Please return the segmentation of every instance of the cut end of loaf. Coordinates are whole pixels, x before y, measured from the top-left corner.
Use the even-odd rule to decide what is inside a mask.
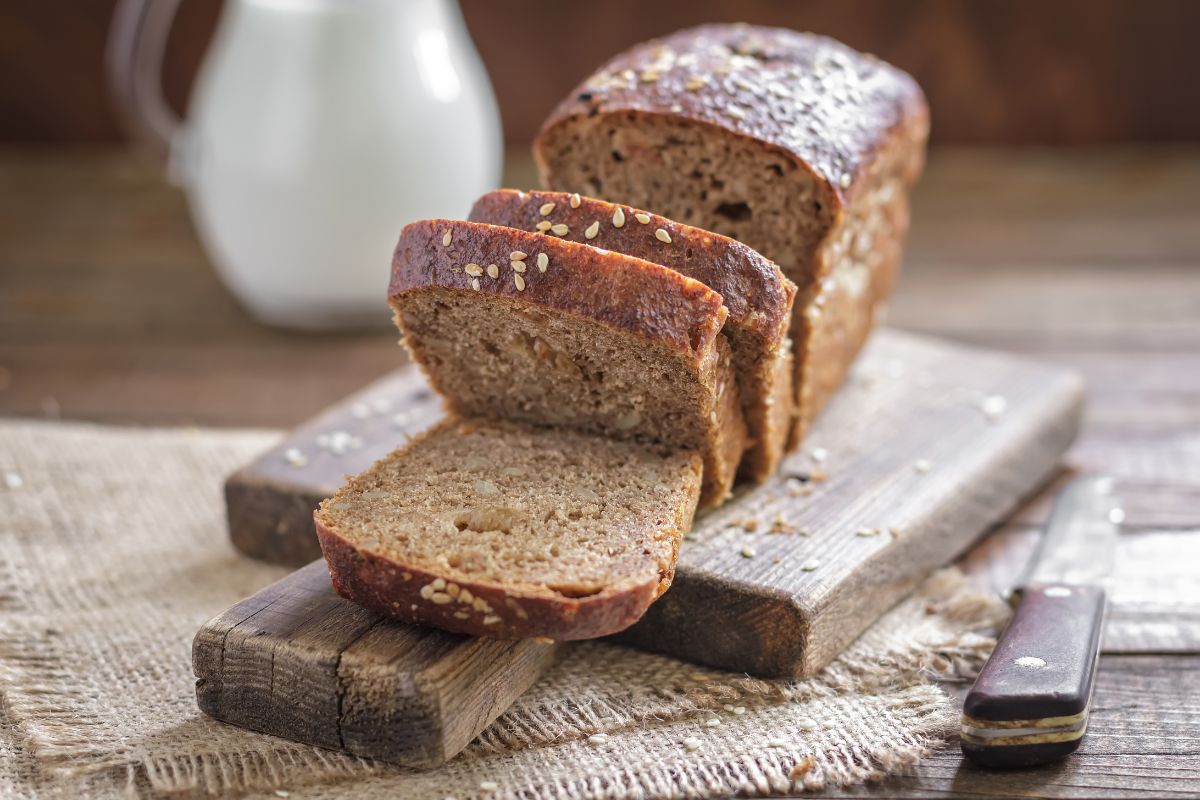
[[[697,456],[675,450],[505,422],[451,419],[352,480],[315,512],[315,523],[336,590],[346,598],[383,614],[454,631],[498,638],[547,637],[560,640],[598,637],[631,625],[670,583],[682,533],[690,527],[699,494],[701,466]]]
[[[795,265],[807,264],[837,212],[837,200],[827,183],[812,174],[786,153],[704,121],[663,114],[624,110],[590,116],[572,116],[543,132],[537,147],[543,182],[555,190],[582,193],[652,209],[662,215],[745,243],[784,268],[789,278],[803,287],[806,276],[796,274]]]

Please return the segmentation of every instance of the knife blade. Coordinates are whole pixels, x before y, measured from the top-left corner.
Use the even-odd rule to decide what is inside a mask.
[[[1055,760],[1077,750],[1086,731],[1106,606],[1105,586],[1112,569],[1118,527],[1125,517],[1110,477],[1086,476],[1072,480],[1058,497],[1040,543],[1011,597],[1015,605],[1013,617],[965,700],[960,741],[965,756],[980,766],[1003,768],[1031,766]]]

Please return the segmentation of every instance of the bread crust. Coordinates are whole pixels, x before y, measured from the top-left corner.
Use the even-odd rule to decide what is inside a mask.
[[[635,46],[618,55],[582,83],[550,113],[534,142],[534,154],[544,178],[549,171],[542,147],[557,126],[579,116],[645,114],[673,117],[714,126],[727,134],[756,140],[774,149],[825,184],[840,208],[855,194],[858,177],[873,162],[876,152],[903,121],[918,117],[928,120],[928,108],[922,91],[910,75],[870,55],[860,53],[832,38],[780,28],[739,24],[709,24],[682,30]],[[782,88],[776,97],[751,95],[738,84],[737,69],[740,62],[770,73],[768,84],[778,83]],[[684,69],[661,69],[665,53],[685,54],[695,59]],[[704,83],[692,83],[696,76],[708,76]]]
[[[394,308],[404,292],[430,287],[487,292],[585,317],[665,344],[698,358],[711,351],[728,315],[722,296],[702,283],[657,264],[560,239],[556,236],[473,222],[446,220],[424,220],[408,224],[402,231],[393,258],[389,297]],[[516,250],[527,254],[524,273],[515,272],[509,257]],[[472,277],[464,268],[473,263],[485,269],[482,275]],[[537,267],[540,253],[548,256],[548,267],[543,271]],[[493,263],[499,276],[491,279],[486,270]],[[518,288],[518,276],[524,288]]]
[[[489,582],[457,581],[457,585],[490,604],[498,621],[485,625],[481,614],[471,614],[466,620],[454,617],[461,607],[454,604],[438,605],[422,597],[421,588],[443,577],[407,564],[398,563],[359,548],[321,522],[317,511],[313,519],[335,592],[360,606],[390,617],[458,633],[502,639],[544,637],[558,641],[594,638],[618,632],[635,623],[671,581],[673,574],[618,590],[607,589],[590,597],[577,599],[548,594],[537,594]]]
[[[531,231],[542,220],[568,225],[569,231],[564,238],[662,265],[700,282],[721,295],[729,314],[728,326],[734,324],[758,337],[770,348],[782,346],[787,334],[796,287],[774,263],[744,244],[727,237],[670,220],[649,211],[580,195],[553,191],[500,189],[487,193],[476,201],[469,215],[469,220]],[[599,223],[592,238],[586,235],[593,223]],[[659,238],[658,230],[666,231],[670,243]],[[618,228],[613,220],[619,209],[622,223]],[[553,206],[547,214],[541,214],[542,207]],[[649,219],[640,222],[638,215]]]
[[[789,443],[793,372],[778,368],[781,361],[791,361],[785,351],[796,288],[773,262],[736,240],[674,221],[642,209],[564,192],[502,189],[485,194],[473,205],[469,220],[528,230],[546,221],[568,225],[566,238],[656,263],[701,282],[721,294],[729,314],[724,330],[733,350],[743,411],[752,442],[743,457],[739,475],[759,483],[774,473]]]

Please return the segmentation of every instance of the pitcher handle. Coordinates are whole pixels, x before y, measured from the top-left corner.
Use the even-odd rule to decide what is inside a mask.
[[[109,32],[106,49],[106,74],[110,92],[121,121],[127,132],[165,168],[169,168],[173,145],[183,122],[163,96],[161,71],[168,37],[180,0],[118,0]]]

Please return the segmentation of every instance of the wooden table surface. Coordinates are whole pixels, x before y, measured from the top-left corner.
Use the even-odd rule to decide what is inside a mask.
[[[1068,458],[1068,469],[1105,471],[1118,477],[1129,506],[1114,611],[1124,632],[1101,660],[1092,725],[1080,752],[1060,764],[1022,772],[986,773],[963,763],[955,747],[936,752],[909,773],[846,792],[850,795],[925,796],[932,795],[1064,797],[1200,796],[1200,148],[1085,151],[938,151],[918,192],[904,279],[892,305],[889,323],[901,328],[1029,354],[1080,369],[1088,381],[1090,402],[1084,432]],[[149,169],[121,152],[0,149],[0,414],[159,425],[290,426],[402,362],[395,334],[385,328],[338,336],[292,334],[263,328],[247,318],[217,280],[192,231],[184,198]],[[1006,589],[1035,540],[1048,503],[1044,493],[974,548],[962,562],[981,586]],[[510,162],[507,185],[533,185],[529,160],[516,155]]]

